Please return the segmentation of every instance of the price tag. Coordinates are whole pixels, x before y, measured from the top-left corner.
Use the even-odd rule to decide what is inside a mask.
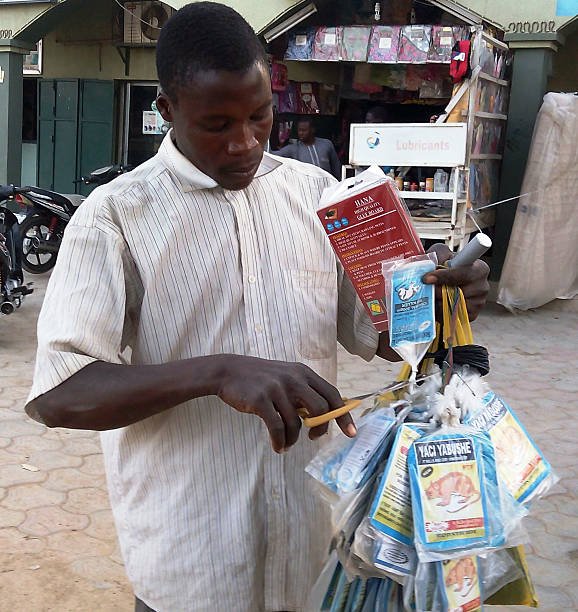
[[[453,37],[440,37],[440,45],[443,46],[449,47],[453,46]]]
[[[298,46],[305,46],[307,43],[307,36],[305,35],[297,35],[295,39],[295,45]]]
[[[392,39],[390,38],[380,38],[379,41],[379,48],[382,49],[391,49],[392,45]]]
[[[336,45],[336,34],[332,33],[331,34],[327,33],[324,37],[324,44],[327,45]]]

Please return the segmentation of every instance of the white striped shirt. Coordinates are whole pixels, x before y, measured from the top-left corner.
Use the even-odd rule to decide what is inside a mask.
[[[132,172],[96,190],[79,209],[68,226],[39,320],[37,361],[31,399],[47,392],[96,359],[121,364],[156,364],[217,353],[245,354],[268,359],[303,362],[335,384],[337,339],[350,351],[369,359],[376,353],[377,335],[341,271],[315,212],[322,190],[335,180],[315,166],[265,155],[255,180],[243,191],[225,191],[180,155],[168,134],[156,156]],[[328,517],[306,481],[304,469],[319,447],[304,436],[287,454],[277,455],[271,449],[267,431],[261,419],[236,412],[217,398],[204,396],[129,426],[101,434],[111,502],[126,569],[137,596],[158,612],[202,610],[299,610],[318,572],[328,544]]]

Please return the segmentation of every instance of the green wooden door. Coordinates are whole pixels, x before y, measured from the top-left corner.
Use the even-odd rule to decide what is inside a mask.
[[[78,95],[79,91],[78,80],[42,80],[39,89],[39,131],[38,154],[38,178],[39,186],[65,193],[74,193],[75,188],[77,147],[78,115]]]
[[[81,82],[81,100],[79,122],[78,161],[79,176],[86,175],[96,169],[113,163],[114,119],[114,86],[113,81],[86,80]],[[79,193],[87,194],[94,188],[86,185],[80,185]]]
[[[95,169],[113,163],[114,86],[112,81],[71,80],[59,80],[45,79],[40,81],[39,92],[38,177],[38,186],[64,193],[87,193],[90,189],[75,182],[83,175]]]

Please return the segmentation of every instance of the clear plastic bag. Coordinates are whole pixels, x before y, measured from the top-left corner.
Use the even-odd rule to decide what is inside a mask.
[[[484,395],[476,410],[470,410],[464,421],[475,429],[488,432],[494,445],[499,476],[505,483],[510,493],[520,502],[527,503],[543,496],[558,479],[548,462],[514,412],[502,398],[491,391]]]
[[[306,468],[306,472],[314,478],[326,488],[339,495],[350,493],[362,486],[374,472],[374,468],[382,458],[390,442],[396,421],[394,412],[390,409],[381,409],[370,413],[362,417],[358,422],[358,434],[352,439],[343,437],[335,438],[319,451]]]
[[[388,312],[389,324],[390,345],[411,367],[413,381],[416,377],[418,365],[423,358],[436,335],[435,318],[435,304],[434,285],[427,285],[422,282],[422,277],[435,269],[437,261],[435,254],[426,254],[399,260],[390,260],[382,263],[382,272],[385,280],[386,294],[386,307]]]

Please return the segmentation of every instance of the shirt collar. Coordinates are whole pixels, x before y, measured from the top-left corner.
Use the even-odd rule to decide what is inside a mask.
[[[165,163],[177,177],[181,184],[185,192],[204,189],[212,189],[219,186],[215,180],[202,172],[181,153],[177,148],[172,138],[172,128],[166,135],[160,147],[159,152]],[[277,160],[267,153],[264,153],[262,160],[255,176],[254,180],[274,170],[282,165],[282,161]]]

